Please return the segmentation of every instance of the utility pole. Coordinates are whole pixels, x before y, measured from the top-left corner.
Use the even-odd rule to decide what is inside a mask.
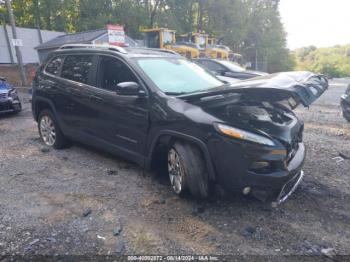
[[[0,16],[3,20],[3,28],[5,36],[6,41],[9,54],[10,58],[11,64],[15,64],[12,52],[11,45],[7,30],[6,25],[6,20],[4,15],[0,14]]]
[[[38,34],[39,42],[41,45],[43,42],[41,31],[40,18],[39,9],[39,5],[38,0],[33,0],[33,4],[35,9],[35,22]]]
[[[25,86],[26,82],[26,76],[24,70],[22,56],[21,52],[18,46],[16,44],[15,47],[16,54],[17,60],[17,62],[19,66],[21,81],[22,86]],[[12,35],[13,39],[17,39],[17,34],[16,30],[15,21],[11,5],[10,0],[5,0],[5,1],[9,16],[9,20],[12,28]]]

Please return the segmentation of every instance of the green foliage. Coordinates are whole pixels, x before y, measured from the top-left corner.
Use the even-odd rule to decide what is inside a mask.
[[[279,16],[278,5],[279,0],[153,0],[13,0],[12,2],[18,26],[35,27],[35,5],[37,1],[40,15],[40,26],[44,29],[71,32],[75,32],[102,28],[108,23],[116,23],[123,24],[128,35],[134,38],[143,38],[139,29],[153,27],[166,27],[177,30],[177,33],[204,32],[220,39],[223,44],[227,45],[236,52],[243,54],[247,61],[258,62],[258,69],[273,72],[292,69],[294,65],[292,57],[286,47],[285,33]]]
[[[343,46],[336,46],[328,48],[317,48],[313,46],[301,48],[295,51],[295,55],[297,64],[296,69],[301,70],[305,70],[312,71],[324,74],[331,77],[346,77],[350,76],[350,45]]]

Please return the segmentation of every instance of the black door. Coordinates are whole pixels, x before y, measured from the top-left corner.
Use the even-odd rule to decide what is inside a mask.
[[[89,88],[92,80],[92,72],[94,71],[94,67],[96,63],[97,56],[78,54],[74,55],[68,55],[65,57],[61,72],[59,84],[62,94],[60,110],[62,111],[62,118],[64,126],[70,135],[80,140],[82,138],[86,138],[86,135],[91,134],[90,125],[90,121],[94,113],[89,106],[91,93]]]
[[[93,119],[91,128],[94,130],[94,134],[100,139],[108,143],[113,147],[129,155],[137,157],[142,155],[146,141],[149,126],[148,111],[148,101],[147,97],[129,96],[118,95],[116,92],[116,87],[119,83],[126,82],[136,82],[140,84],[139,80],[129,67],[122,61],[114,57],[104,56],[100,56],[98,65],[97,75],[96,88],[90,88],[91,95],[90,98],[90,110],[96,111],[92,115]]]

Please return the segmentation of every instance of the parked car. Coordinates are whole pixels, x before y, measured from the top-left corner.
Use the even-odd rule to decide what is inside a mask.
[[[323,77],[312,73],[302,72],[282,73],[226,85],[205,70],[189,60],[172,54],[144,49],[122,49],[114,46],[82,46],[65,46],[51,54],[38,71],[33,83],[32,109],[34,118],[38,123],[39,133],[44,143],[57,149],[64,147],[68,139],[97,147],[128,159],[148,169],[165,167],[169,176],[172,189],[176,194],[181,195],[188,189],[195,197],[204,198],[209,195],[211,186],[216,183],[231,191],[239,191],[259,197],[273,197],[279,203],[284,201],[294,190],[303,177],[302,169],[306,150],[302,141],[303,123],[291,110],[300,104],[308,106],[323,93],[328,86],[327,80]]]
[[[259,76],[263,76],[268,74],[267,73],[258,71],[247,70],[236,63],[231,61],[217,59],[203,58],[199,58],[194,60],[194,61],[208,70],[219,76],[229,77],[234,79],[243,80]]]
[[[341,96],[341,105],[343,113],[344,118],[348,121],[350,122],[350,85],[349,85],[344,95]]]
[[[21,102],[18,96],[18,94],[16,90],[11,84],[6,81],[6,78],[2,77],[0,77],[0,113],[7,113],[12,112],[17,113],[21,111],[22,107]]]

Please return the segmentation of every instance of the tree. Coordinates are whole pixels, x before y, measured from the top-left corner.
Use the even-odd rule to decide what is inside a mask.
[[[293,58],[286,46],[286,35],[279,14],[278,8],[279,0],[151,0],[12,0],[15,15],[19,26],[34,27],[37,22],[35,22],[34,11],[39,11],[41,28],[51,30],[71,32],[75,32],[103,28],[109,23],[116,23],[124,25],[126,33],[133,38],[142,38],[141,29],[156,27],[167,27],[175,30],[179,33],[204,32],[219,39],[221,43],[227,45],[235,52],[243,54],[247,61],[258,62],[258,69],[272,72],[293,69]],[[4,11],[0,7],[0,12]]]

